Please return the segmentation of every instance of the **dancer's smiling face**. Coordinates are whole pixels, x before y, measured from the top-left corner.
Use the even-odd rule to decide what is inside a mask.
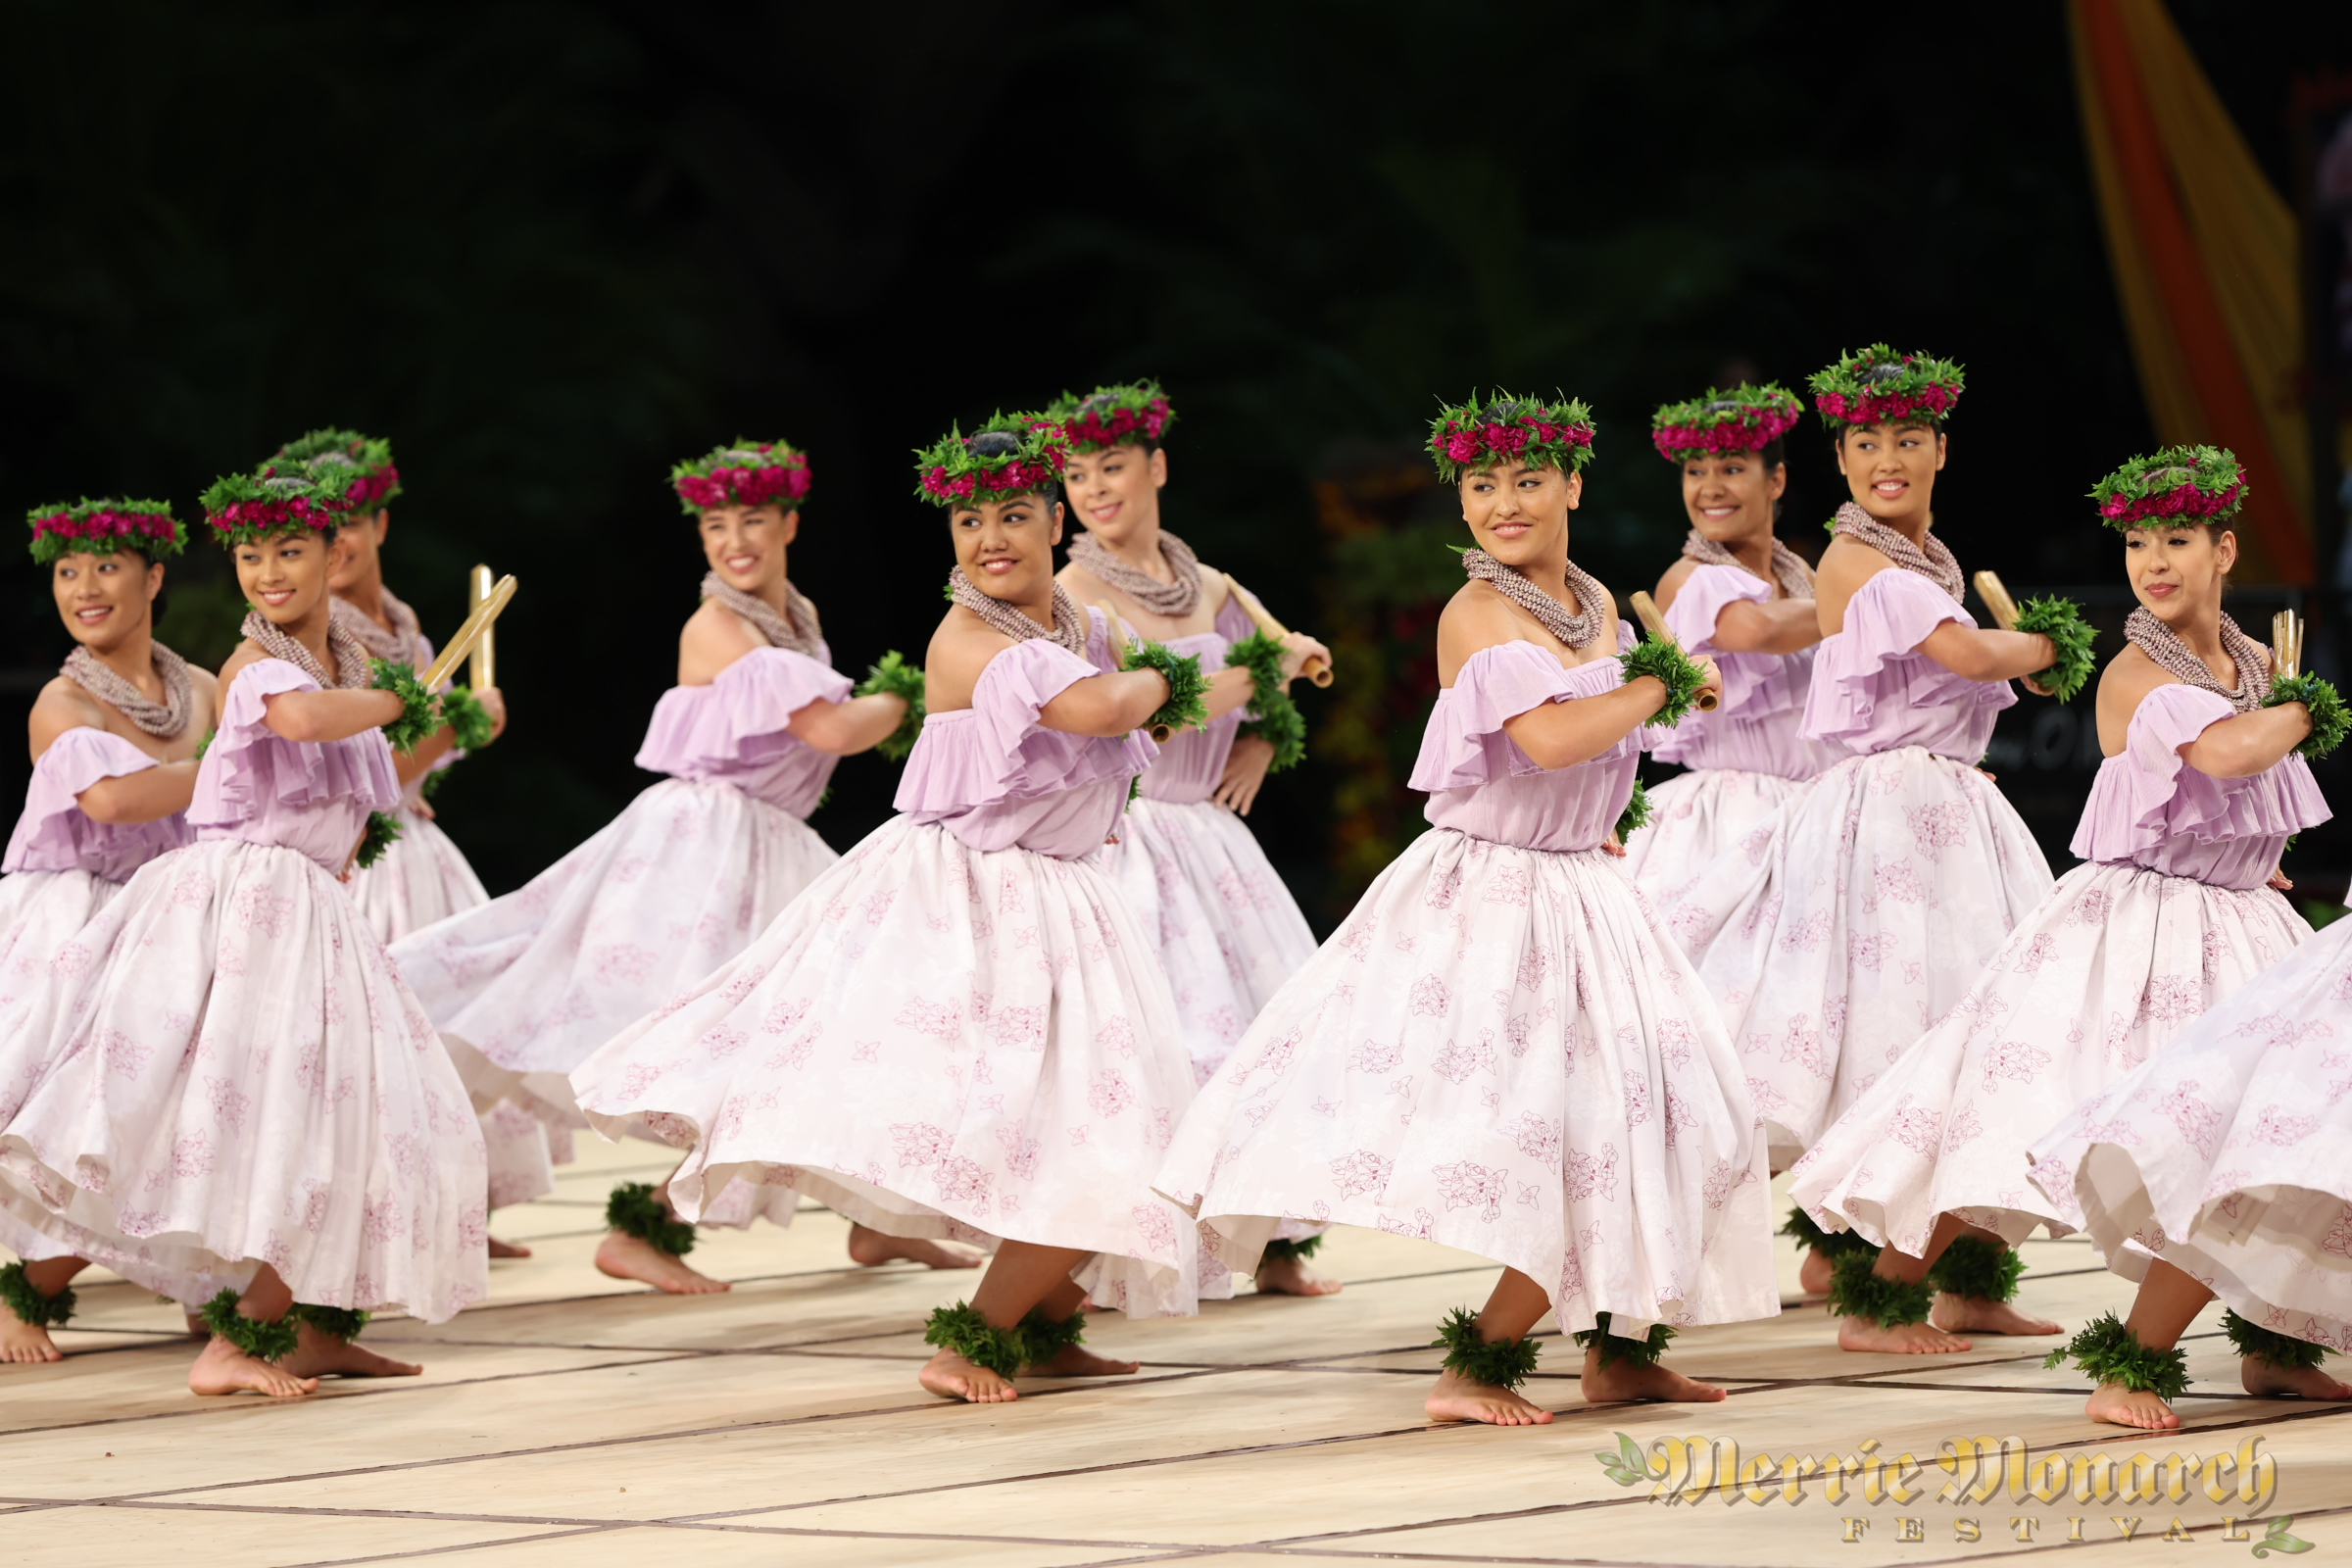
[[[742,592],[759,595],[787,574],[787,548],[797,537],[800,514],[772,503],[753,508],[733,505],[702,509],[700,533],[709,565],[721,579]]]
[[[1023,493],[1007,499],[976,505],[957,505],[951,511],[951,527],[957,562],[973,584],[991,597],[1022,605],[1052,598],[1053,549],[1061,537],[1062,507],[1034,493]]]
[[[379,510],[351,517],[337,533],[329,553],[329,592],[343,594],[356,585],[371,579],[380,581],[380,550],[388,534],[389,509]]]
[[[2229,573],[2236,559],[2237,545],[2233,531],[2185,521],[2167,526],[2130,529],[2124,536],[2125,563],[2132,591],[2139,604],[2168,624],[2179,625],[2206,611],[2218,610]]]
[[[1074,521],[1115,548],[1142,527],[1158,521],[1159,492],[1168,479],[1165,449],[1148,451],[1142,444],[1130,443],[1071,456],[1061,477]]]
[[[268,619],[281,627],[299,621],[318,609],[326,595],[332,538],[309,527],[295,526],[255,541],[239,544],[235,550],[235,564],[240,587],[247,600]]]
[[[1897,526],[1930,514],[1935,477],[1946,462],[1946,440],[1942,433],[1929,426],[1884,424],[1843,428],[1839,436],[1837,457],[1854,501],[1878,520]]]
[[[150,622],[153,600],[163,585],[165,569],[161,563],[150,563],[133,550],[102,555],[71,551],[58,558],[52,567],[53,595],[63,621],[74,640],[96,653],[108,652]]]
[[[1551,466],[1530,466],[1504,462],[1463,473],[1457,484],[1464,516],[1480,548],[1498,561],[1514,566],[1566,559],[1569,515],[1581,503],[1582,476]]]
[[[1786,464],[1768,464],[1760,451],[1734,451],[1687,461],[1682,465],[1683,497],[1691,525],[1706,539],[1730,545],[1771,535],[1774,521],[1774,503],[1787,491]]]

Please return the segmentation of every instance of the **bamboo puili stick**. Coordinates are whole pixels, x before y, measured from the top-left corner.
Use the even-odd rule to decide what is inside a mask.
[[[517,584],[512,574],[499,579],[488,598],[477,606],[420,679],[428,691],[437,688],[469,654],[480,635],[497,619],[513,597]]]
[[[497,686],[494,628],[484,627],[469,659],[469,686],[477,691]],[[493,576],[487,565],[478,564],[470,570],[468,604],[469,613],[489,598],[493,590]]]
[[[1637,617],[1648,633],[1660,641],[1680,644],[1668,629],[1652,598],[1646,591],[1636,590],[1628,598]],[[1714,711],[1720,705],[1719,693],[1709,690],[1700,692],[1695,705],[1702,711]]]

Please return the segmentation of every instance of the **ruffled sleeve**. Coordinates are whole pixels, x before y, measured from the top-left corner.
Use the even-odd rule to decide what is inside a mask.
[[[2103,762],[2070,850],[2082,859],[2111,862],[2133,859],[2176,838],[2188,837],[2202,843],[2285,837],[2328,819],[2330,814],[2303,758],[2292,754],[2260,775],[2219,780],[2186,763],[2180,752],[2214,724],[2234,716],[2233,707],[2219,694],[2170,682],[2146,694],[2129,724],[2125,753]]]
[[[131,775],[159,765],[156,760],[120,736],[92,726],[80,726],[60,733],[34,764],[24,808],[13,833],[0,870],[54,869],[81,862],[83,842],[99,826],[81,811],[76,797],[103,779]]]
[[[1480,650],[1461,665],[1453,685],[1442,692],[1430,717],[1408,788],[1427,793],[1480,786],[1497,778],[1544,772],[1504,732],[1506,722],[1546,703],[1598,696],[1623,684],[1623,665],[1607,659],[1566,669],[1552,653],[1531,642],[1513,641]],[[1631,634],[1621,626],[1620,649],[1631,646]]]
[[[369,810],[389,810],[400,801],[400,790],[389,745],[379,728],[330,743],[292,742],[267,727],[267,699],[283,693],[319,691],[318,683],[290,662],[264,658],[241,669],[224,697],[219,726],[201,765],[188,818],[199,826],[220,826],[249,820],[271,804],[300,808],[350,796]]]
[[[1902,714],[1879,712],[1883,700],[1953,702],[1975,683],[1937,667],[1925,673],[1933,689],[1917,689],[1902,672],[1888,668],[1912,657],[1937,626],[1948,619],[1974,629],[1975,618],[1956,601],[1920,574],[1899,567],[1877,571],[1848,601],[1841,630],[1818,644],[1805,725],[1808,734],[1869,751],[1872,736],[1902,727]],[[1989,688],[2014,701],[2004,682]]]
[[[1081,658],[1041,637],[1023,640],[994,656],[981,674],[969,709],[929,715],[904,772],[894,805],[905,812],[950,811],[1074,788],[1108,777],[1142,773],[1155,758],[1156,750],[1142,730],[1111,738],[1083,737],[1047,729],[1039,721],[1042,709],[1075,683],[1114,669],[1103,617],[1091,610],[1090,658]]]
[[[765,647],[740,657],[707,686],[673,688],[661,699],[635,762],[640,768],[676,775],[706,776],[760,766],[801,745],[788,731],[792,716],[813,702],[841,703],[851,695],[853,683],[821,660],[781,648]]]
[[[1777,657],[1727,653],[1712,642],[1721,612],[1736,603],[1766,604],[1772,600],[1774,587],[1736,565],[1701,564],[1686,580],[1663,616],[1669,629],[1690,655],[1715,658],[1725,685],[1719,711],[1740,710],[1779,665]]]

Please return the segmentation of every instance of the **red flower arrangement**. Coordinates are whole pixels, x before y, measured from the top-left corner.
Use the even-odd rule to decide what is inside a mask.
[[[1545,405],[1535,400],[1514,398],[1498,390],[1492,402],[1482,405],[1475,394],[1462,406],[1444,408],[1431,424],[1430,447],[1442,482],[1456,483],[1461,473],[1499,460],[1516,462],[1529,466],[1556,466],[1570,472],[1579,471],[1591,458],[1594,429],[1590,409],[1579,399]]]
[[[673,466],[669,478],[683,510],[691,514],[705,508],[735,506],[754,508],[774,504],[795,511],[810,491],[812,476],[808,455],[782,441],[760,443],[742,441]]]
[[[36,562],[47,565],[69,553],[109,554],[121,549],[135,550],[151,561],[177,555],[184,549],[185,534],[167,503],[137,500],[85,498],[72,505],[60,503],[33,509],[26,516],[33,535],[29,551]]]

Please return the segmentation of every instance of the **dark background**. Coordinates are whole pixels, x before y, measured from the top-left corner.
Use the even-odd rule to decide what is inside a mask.
[[[10,5],[0,24],[0,515],[89,492],[168,497],[187,519],[203,485],[316,424],[348,423],[393,439],[403,476],[387,571],[439,637],[463,615],[464,569],[482,559],[523,585],[500,636],[514,730],[441,791],[442,820],[495,891],[513,887],[598,827],[650,779],[630,763],[704,567],[664,469],[727,438],[784,436],[812,452],[816,482],[793,564],[846,670],[926,642],[951,556],[940,513],[912,499],[909,451],[949,425],[1113,377],[1158,375],[1178,405],[1168,523],[1298,625],[1372,627],[1331,695],[1302,692],[1318,759],[1269,786],[1253,821],[1320,926],[1410,828],[1417,610],[1455,570],[1437,543],[1459,529],[1411,450],[1436,402],[1490,383],[1591,400],[1601,427],[1574,553],[1621,593],[1655,579],[1684,532],[1676,481],[1645,442],[1650,408],[1733,375],[1800,380],[1839,351],[1883,338],[1968,366],[1936,519],[1966,566],[1996,565],[2014,586],[2122,582],[2114,547],[2081,499],[2094,478],[2152,442],[2109,279],[2082,154],[2060,5],[1846,10],[1789,4],[1386,3],[800,6],[499,4]],[[2345,6],[2176,0],[2172,10],[2276,182],[2289,187],[2288,88],[2294,72],[2352,61]],[[2060,866],[2089,771],[2074,715],[2030,698],[2007,716],[1991,761]],[[67,649],[40,570],[11,552],[0,663],[24,701]],[[165,640],[217,662],[235,619],[233,574],[203,541],[175,567]],[[1812,422],[1795,439],[1787,532],[1810,552],[1842,490]],[[885,816],[895,768],[852,759],[814,825],[841,848]],[[2290,868],[2339,898],[2352,830],[2309,834]],[[2240,615],[2263,636],[2270,606],[2248,593]]]

